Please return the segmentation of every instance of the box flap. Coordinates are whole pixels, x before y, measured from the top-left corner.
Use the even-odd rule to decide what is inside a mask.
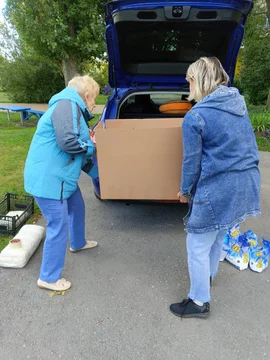
[[[137,129],[158,128],[167,128],[178,127],[182,126],[183,118],[162,118],[158,119],[155,118],[151,119],[138,119],[110,120],[106,120],[105,125],[106,129]]]

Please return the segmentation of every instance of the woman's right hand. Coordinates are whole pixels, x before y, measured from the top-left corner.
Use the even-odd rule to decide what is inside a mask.
[[[188,203],[189,201],[189,199],[183,195],[182,194],[181,192],[178,192],[177,197],[178,197],[180,202],[183,203]]]

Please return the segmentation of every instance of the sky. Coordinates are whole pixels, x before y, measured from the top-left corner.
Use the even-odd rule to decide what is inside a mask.
[[[4,20],[3,19],[2,12],[2,10],[5,6],[5,0],[0,0],[0,21]]]

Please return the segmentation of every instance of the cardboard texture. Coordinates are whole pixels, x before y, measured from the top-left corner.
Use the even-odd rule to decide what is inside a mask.
[[[144,119],[106,120],[106,129],[99,126],[95,129],[95,133],[97,149],[101,197],[103,199],[144,200],[177,200],[176,196],[180,187],[183,154],[182,145],[182,125],[183,119],[179,118],[168,118],[164,119]]]

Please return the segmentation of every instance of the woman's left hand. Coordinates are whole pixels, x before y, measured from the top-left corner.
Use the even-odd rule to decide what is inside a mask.
[[[188,203],[189,201],[189,199],[183,195],[182,194],[181,192],[178,192],[177,196],[179,199],[181,203]]]

